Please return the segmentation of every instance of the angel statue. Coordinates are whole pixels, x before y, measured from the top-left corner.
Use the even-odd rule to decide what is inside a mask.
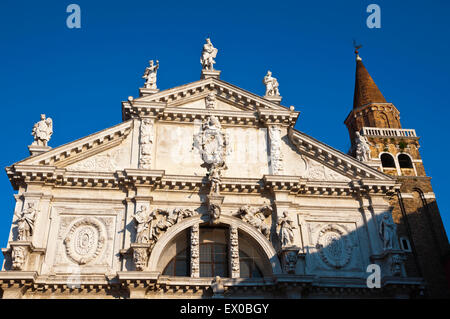
[[[264,83],[266,87],[266,91],[265,95],[268,96],[278,96],[280,95],[278,87],[280,87],[276,78],[272,77],[272,72],[269,70],[263,80],[263,84]]]
[[[145,88],[156,89],[157,89],[157,84],[156,86],[157,78],[157,71],[159,67],[159,62],[160,61],[156,60],[156,65],[155,65],[153,60],[149,60],[149,67],[147,67],[144,74],[142,78],[146,79]]]
[[[51,117],[46,119],[46,118],[45,114],[41,114],[41,119],[39,122],[35,123],[31,133],[34,137],[34,143],[33,141],[32,145],[44,146],[47,146],[48,141],[50,140],[51,136],[53,133],[53,125]]]
[[[202,55],[200,61],[202,65],[202,68],[205,70],[213,71],[214,69],[213,65],[216,63],[214,59],[216,58],[218,51],[218,49],[214,47],[209,38],[207,38],[205,43],[203,47]]]

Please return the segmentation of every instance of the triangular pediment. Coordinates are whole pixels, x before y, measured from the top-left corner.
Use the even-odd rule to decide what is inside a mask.
[[[379,171],[359,161],[354,158],[335,149],[297,130],[290,128],[288,134],[289,140],[294,146],[296,150],[300,155],[305,164],[300,163],[299,165],[304,165],[313,169],[313,171],[317,171],[317,177],[307,175],[308,179],[327,180],[327,176],[339,180],[353,180],[368,179],[384,181],[394,181],[394,178]],[[322,170],[320,167],[324,167]]]
[[[248,91],[240,88],[222,80],[213,78],[208,78],[170,89],[147,95],[142,96],[133,100],[132,104],[141,105],[159,103],[168,107],[180,107],[183,105],[194,108],[201,108],[199,102],[196,106],[195,102],[205,98],[209,93],[213,92],[218,100],[223,102],[237,110],[239,109],[247,111],[254,110],[261,108],[283,111],[290,111],[287,107],[280,105]],[[220,102],[218,106],[220,107]]]
[[[130,150],[122,150],[124,142],[132,129],[132,121],[127,121],[117,125],[55,148],[49,150],[41,154],[29,157],[12,165],[15,166],[41,165],[59,168],[67,168],[70,170],[91,170],[108,171],[111,165],[107,163],[109,161],[113,166],[117,163],[123,161],[125,155]]]

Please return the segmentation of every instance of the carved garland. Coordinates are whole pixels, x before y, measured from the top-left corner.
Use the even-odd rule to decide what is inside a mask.
[[[106,239],[101,225],[99,221],[93,218],[84,218],[74,223],[64,240],[67,255],[70,259],[79,264],[87,264],[96,258],[101,252],[104,246]]]
[[[351,260],[352,252],[353,247],[349,239],[345,236],[345,232],[336,225],[329,224],[322,228],[319,233],[316,246],[323,261],[328,265],[334,268],[342,268],[346,266]]]

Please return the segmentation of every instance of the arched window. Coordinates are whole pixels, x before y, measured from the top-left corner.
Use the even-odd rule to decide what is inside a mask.
[[[388,118],[386,114],[384,113],[380,113],[381,127],[386,128],[390,128],[390,126]]]
[[[240,250],[239,252],[240,270],[240,277],[243,278],[259,278],[263,277],[261,271],[257,265],[256,262],[255,258],[253,257],[248,256],[247,254]]]
[[[187,249],[186,249],[180,252],[168,263],[163,272],[163,275],[174,276],[189,276],[190,274],[190,270],[189,272],[190,267],[189,256]]]
[[[398,157],[398,160],[400,168],[413,168],[412,162],[410,157],[408,155],[404,154],[400,154]]]
[[[227,245],[222,244],[218,243],[204,243],[200,245],[200,277],[213,277],[217,276],[224,277],[228,277],[228,266]]]
[[[395,168],[395,162],[393,156],[387,153],[383,153],[381,156],[381,158],[382,166],[385,168]]]
[[[205,226],[200,226],[199,257],[200,277],[213,277],[217,276],[224,277],[231,277],[231,262],[229,254],[229,228],[220,226],[215,227]],[[191,268],[190,260],[191,252],[188,243],[190,243],[188,232],[183,232],[169,245],[168,245],[164,259],[167,263],[162,273],[163,275],[172,276],[185,276],[187,277],[191,275],[190,266]],[[248,236],[239,232],[239,252],[240,278],[262,278],[265,265],[260,251],[248,237]]]

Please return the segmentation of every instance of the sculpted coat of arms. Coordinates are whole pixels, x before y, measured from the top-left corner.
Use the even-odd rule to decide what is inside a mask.
[[[201,155],[204,162],[209,166],[224,166],[225,158],[228,153],[228,137],[223,131],[220,123],[216,116],[211,115],[202,123],[201,130],[198,134],[194,135],[194,147],[198,149]]]

